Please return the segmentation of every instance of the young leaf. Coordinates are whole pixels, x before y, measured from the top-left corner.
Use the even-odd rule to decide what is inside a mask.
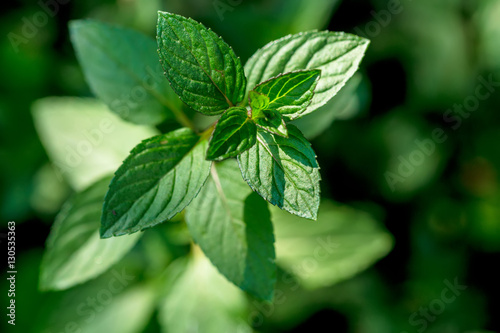
[[[247,301],[244,293],[224,278],[196,246],[194,255],[187,258],[181,258],[170,265],[166,274],[169,278],[167,282],[168,288],[165,298],[161,301],[158,318],[164,332],[195,333],[195,332],[212,333],[234,332],[249,333],[253,331],[246,322],[247,314]]]
[[[279,111],[275,110],[262,110],[263,117],[255,119],[255,121],[258,127],[270,133],[285,137],[288,137],[288,133],[285,121],[283,117]]]
[[[248,91],[261,82],[283,73],[305,69],[321,69],[321,77],[316,88],[312,101],[302,116],[315,110],[324,104],[336,94],[356,71],[368,45],[368,40],[354,35],[337,32],[322,31],[324,32],[311,31],[288,36],[272,42],[257,51],[248,61],[245,66],[245,72],[248,77],[247,87]]]
[[[195,110],[208,115],[218,115],[243,100],[245,94],[246,80],[241,62],[232,49],[215,33],[201,24],[189,18],[165,12],[158,12],[157,38],[159,55],[166,75],[173,89],[186,104]]]
[[[320,288],[328,286],[349,278],[371,266],[375,262],[389,253],[393,245],[392,237],[383,226],[366,213],[328,201],[323,201],[319,210],[318,219],[315,223],[306,225],[307,220],[296,217],[272,207],[272,220],[276,230],[276,242],[277,260],[280,266],[294,274],[305,288]],[[304,258],[311,258],[311,253],[315,254],[314,275],[308,270],[303,270]]]
[[[249,94],[250,106],[253,111],[253,117],[257,116],[256,113],[258,114],[258,111],[267,109],[268,106],[270,101],[269,97],[260,93],[257,93],[257,92],[253,90],[249,92]]]
[[[170,110],[179,108],[182,104],[163,76],[154,40],[135,31],[90,20],[80,20],[70,22],[70,28],[71,40],[88,83],[94,94],[107,104],[111,110],[124,119],[135,123],[155,125],[172,116]]]
[[[207,182],[198,196],[186,210],[186,221],[193,237],[207,256],[225,277],[242,289],[262,299],[272,299],[276,274],[273,231],[268,208],[266,202],[256,194],[252,192],[242,179],[235,160],[228,160],[212,166],[212,176]]]
[[[186,128],[181,129],[145,140],[133,149],[128,157],[116,172],[104,201],[101,230],[101,237],[106,238],[136,232],[168,220],[185,208],[198,193],[209,175],[211,162],[205,160],[204,156],[207,146],[207,141]]]
[[[362,80],[362,74],[356,73],[346,84],[336,97],[323,106],[312,113],[293,121],[292,124],[297,126],[308,140],[313,139],[330,127],[334,119],[348,119],[354,116],[363,109],[367,102],[368,94],[366,84],[361,84]]]
[[[254,122],[248,117],[247,110],[242,107],[234,107],[225,112],[220,118],[212,135],[207,153],[207,159],[220,161],[231,157],[235,157],[253,146],[256,142],[257,128]]]
[[[40,288],[44,290],[57,290],[66,289],[98,276],[124,256],[134,245],[142,234],[138,234],[125,237],[103,240],[99,238],[99,230],[102,205],[111,177],[106,177],[71,198],[63,207],[61,211],[57,216],[48,238],[41,268],[40,283]]]
[[[310,70],[306,71],[297,71],[279,75],[259,84],[254,89],[255,92],[265,95],[269,98],[269,103],[266,109],[276,110],[289,119],[295,119],[300,117],[310,103],[314,95],[314,89],[315,89],[321,74],[321,70]]]
[[[320,190],[319,186],[320,176],[315,154],[308,142],[294,125],[288,125],[289,138],[283,138],[263,132],[258,132],[257,143],[254,147],[238,156],[238,161],[243,177],[251,188],[272,204],[293,214],[310,219],[316,219],[320,198]]]

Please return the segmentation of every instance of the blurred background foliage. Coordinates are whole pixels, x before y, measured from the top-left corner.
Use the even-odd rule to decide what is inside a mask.
[[[498,85],[484,86],[484,81],[500,82],[500,1],[496,0],[287,0],[176,0],[60,1],[58,11],[17,47],[6,37],[12,32],[22,36],[24,23],[42,10],[41,1],[15,0],[2,3],[0,58],[0,211],[2,226],[11,220],[17,221],[17,324],[14,330],[2,319],[2,331],[29,332],[306,332],[318,326],[333,332],[419,332],[454,333],[493,332],[500,329],[500,187],[500,95]],[[258,47],[287,34],[314,29],[351,32],[372,39],[361,69],[328,105],[296,122],[312,142],[321,166],[323,200],[318,222],[303,220],[272,210],[276,232],[279,275],[274,304],[254,300],[222,278],[196,248],[190,252],[190,238],[181,217],[146,232],[127,255],[103,275],[78,286],[59,292],[38,292],[39,268],[46,239],[57,213],[72,194],[113,171],[137,141],[154,133],[148,128],[133,127],[116,117],[92,97],[69,41],[68,22],[73,19],[91,18],[135,29],[154,38],[157,10],[171,11],[199,20],[224,37],[244,62]],[[80,129],[97,123],[104,116],[113,121],[117,129],[83,163],[63,176],[56,165],[68,142],[78,139]],[[103,301],[102,290],[119,275],[124,287]],[[321,236],[334,245],[326,259],[314,256]],[[178,126],[168,121],[158,127],[161,132]],[[432,153],[421,146],[417,143],[433,141]],[[471,108],[471,112],[454,112],[455,105]],[[442,130],[441,142],[434,141],[434,130]],[[477,89],[489,93],[487,98],[477,99]],[[8,290],[6,280],[2,279],[0,290]],[[79,96],[53,99],[46,96]],[[101,300],[92,305],[90,298]]]

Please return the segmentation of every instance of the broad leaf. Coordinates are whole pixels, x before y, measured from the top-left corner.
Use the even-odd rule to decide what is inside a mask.
[[[107,104],[111,110],[124,119],[139,124],[157,124],[173,114],[169,111],[178,109],[182,104],[163,76],[154,40],[135,31],[90,20],[80,20],[70,22],[71,39],[78,59],[88,83],[94,94]]]
[[[102,312],[97,311],[95,318],[93,317],[88,317],[79,328],[81,328],[81,333],[114,332],[127,333],[143,332],[148,324],[154,316],[157,303],[158,291],[154,284],[150,283],[132,287],[117,295],[112,295],[112,304],[102,303]],[[101,290],[112,290],[109,284],[117,278],[113,276],[105,287],[97,292],[97,297],[104,294]],[[76,309],[83,304],[88,301],[88,295],[84,302],[78,304]],[[67,322],[64,330],[67,330]],[[81,316],[77,309],[76,313]],[[95,320],[88,320],[88,318],[92,318]]]
[[[389,253],[393,245],[393,238],[380,223],[375,220],[368,214],[345,206],[341,206],[325,200],[321,205],[318,216],[318,220],[312,224],[306,220],[286,213],[276,208],[272,208],[272,219],[276,229],[276,241],[277,261],[280,266],[294,274],[305,288],[319,288],[331,285],[343,280],[347,279],[364,270]]]
[[[211,162],[206,161],[204,157],[208,142],[185,127],[175,131],[145,140],[133,149],[128,157],[116,172],[104,201],[101,230],[101,237],[106,238],[136,232],[168,220],[185,208],[198,193],[209,175]]]
[[[255,121],[258,127],[270,133],[285,137],[288,137],[288,132],[286,126],[285,120],[279,111],[275,110],[261,110],[263,116],[259,118],[255,119]]]
[[[173,89],[185,103],[195,110],[208,115],[214,115],[219,114],[243,100],[245,92],[246,82],[243,68],[239,59],[231,48],[215,33],[201,24],[189,18],[165,12],[158,12],[157,39],[160,57],[165,73]]]
[[[288,125],[289,138],[284,138],[264,132],[258,132],[257,145],[237,157],[243,177],[251,188],[272,204],[277,206],[293,214],[310,219],[316,219],[320,198],[320,190],[319,186],[320,176],[315,154],[308,142],[294,125]]]
[[[253,332],[247,321],[247,302],[244,293],[221,276],[206,257],[201,252],[197,246],[195,252],[186,264],[184,258],[173,263],[169,268],[167,275],[172,281],[167,281],[168,289],[165,298],[161,301],[158,318],[162,328],[162,332],[168,333],[175,332],[188,332],[219,333],[226,332],[249,333]]]
[[[134,146],[140,141],[160,133],[153,127],[134,125],[124,121],[114,114],[99,100],[68,97],[49,97],[37,101],[33,104],[32,113],[36,129],[46,151],[55,167],[58,177],[64,177],[75,190],[79,191],[89,186],[102,177],[113,172],[118,168]]]
[[[266,203],[259,196],[252,192],[242,179],[236,163],[233,159],[212,166],[212,175],[198,196],[187,209],[186,216],[186,221],[192,236],[207,256],[223,275],[242,289],[262,299],[271,299],[276,278],[276,268],[274,262],[274,236],[268,208]]]
[[[248,115],[246,108],[240,107],[234,107],[225,112],[220,118],[212,135],[207,153],[207,159],[220,161],[227,158],[234,157],[240,154],[253,146],[256,142],[257,128],[255,124]]]
[[[57,217],[48,238],[41,269],[40,288],[46,290],[52,289],[56,290],[65,289],[93,278],[101,274],[125,255],[138,240],[141,234],[132,235],[126,237],[104,240],[99,238],[99,230],[102,205],[111,177],[106,177],[82,192],[77,194],[66,203]]]
[[[366,84],[362,84],[362,74],[356,73],[346,84],[344,88],[338,93],[336,97],[314,112],[306,116],[293,121],[292,124],[297,126],[308,140],[315,138],[330,127],[333,121],[337,119],[342,120],[348,119],[355,116],[367,105],[368,95]]]
[[[295,119],[300,117],[310,103],[314,95],[314,89],[315,89],[321,74],[321,70],[312,70],[308,71],[298,71],[279,75],[259,84],[252,90],[269,98],[269,103],[266,109],[276,110],[289,119]]]
[[[312,31],[288,36],[272,42],[257,51],[248,61],[245,66],[245,72],[248,78],[247,90],[251,90],[255,86],[262,82],[280,74],[305,69],[321,69],[321,77],[315,90],[315,94],[309,106],[302,116],[315,110],[324,104],[336,94],[356,71],[368,45],[369,40],[353,35],[339,32],[317,31]]]

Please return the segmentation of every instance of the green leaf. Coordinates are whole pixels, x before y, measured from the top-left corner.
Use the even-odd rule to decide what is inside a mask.
[[[268,106],[270,101],[268,96],[264,95],[253,90],[249,92],[249,94],[250,106],[253,112],[252,114],[254,118],[257,117],[258,113],[257,111],[263,110],[267,109]]]
[[[255,122],[257,126],[266,131],[270,133],[286,137],[288,137],[288,133],[286,128],[286,124],[281,113],[278,110],[268,109],[270,101],[269,97],[265,95],[252,90],[249,93],[249,103],[252,110],[252,118]]]
[[[293,121],[292,124],[297,126],[308,140],[313,139],[328,129],[334,120],[345,120],[357,116],[360,111],[366,106],[368,98],[368,88],[365,83],[362,83],[363,76],[357,72],[346,84],[342,90],[337,94],[335,98],[331,100],[326,104],[312,113]]]
[[[195,255],[186,260],[182,258],[172,264],[166,274],[173,281],[169,281],[166,297],[161,301],[158,317],[163,332],[167,333],[174,332],[184,333],[191,332],[216,333],[228,332],[249,333],[253,332],[247,321],[247,302],[244,293],[221,276],[200,250],[196,247]]]
[[[201,24],[189,18],[165,12],[158,12],[157,40],[161,62],[172,88],[186,104],[195,110],[208,115],[214,115],[219,114],[243,100],[245,94],[246,80],[241,62],[232,49],[215,33]]]
[[[255,124],[249,116],[246,109],[242,107],[234,107],[225,112],[220,118],[212,135],[206,157],[209,160],[215,160],[219,161],[227,158],[234,157],[251,148],[256,142],[257,128]]]
[[[41,268],[40,283],[40,288],[44,290],[57,290],[66,289],[98,276],[119,260],[134,246],[141,234],[107,240],[99,239],[99,230],[102,205],[111,177],[106,177],[70,199],[63,207],[61,211],[57,216],[48,238]]]
[[[248,78],[247,89],[248,91],[261,82],[283,73],[306,69],[321,69],[321,77],[315,90],[315,94],[311,103],[301,115],[308,114],[323,105],[336,94],[356,71],[368,45],[369,40],[353,35],[339,32],[319,31],[311,31],[288,36],[272,42],[257,51],[248,61],[245,66],[245,72]]]
[[[143,331],[154,316],[158,293],[153,284],[141,284],[143,285],[134,286],[117,295],[113,295],[112,304],[101,303],[104,311],[98,312],[94,320],[90,320],[84,321],[80,328],[82,333],[110,332],[131,333],[143,332]],[[117,278],[113,276],[104,288],[99,290],[95,295],[100,296],[102,290],[111,290],[109,284]],[[77,305],[88,303],[88,295],[84,302]],[[66,322],[65,330],[68,327]],[[75,312],[80,315],[78,311]]]
[[[393,238],[382,226],[368,214],[345,206],[341,206],[329,201],[322,201],[317,221],[312,224],[305,220],[283,212],[276,208],[271,209],[273,223],[276,229],[276,241],[277,261],[280,266],[294,274],[305,288],[319,288],[331,285],[351,277],[364,270],[389,253],[393,245]]]
[[[316,219],[320,200],[320,190],[319,186],[320,176],[316,156],[309,143],[295,126],[289,124],[288,129],[289,138],[284,138],[263,132],[258,132],[257,143],[254,147],[238,156],[238,161],[243,177],[251,188],[272,204],[293,214],[310,219]]]
[[[158,124],[171,115],[171,110],[176,110],[182,105],[179,99],[169,86],[163,76],[154,40],[135,31],[90,20],[79,20],[70,22],[71,40],[87,81],[94,94],[107,104],[111,110],[124,119],[139,124]]]
[[[100,101],[93,99],[86,99],[70,97],[48,97],[35,102],[32,107],[32,114],[36,130],[51,161],[54,165],[58,177],[64,177],[75,190],[79,191],[89,186],[102,177],[114,172],[128,155],[131,149],[140,141],[160,133],[153,127],[132,124],[124,121],[114,114]]]
[[[207,256],[223,275],[242,289],[262,299],[272,299],[276,274],[273,231],[267,204],[258,195],[252,192],[242,179],[235,160],[228,160],[212,166],[212,175],[198,196],[186,210],[186,220],[192,236]]]
[[[285,120],[280,112],[276,110],[262,110],[263,117],[255,119],[255,121],[258,127],[270,133],[285,137],[288,137],[288,132],[286,126]]]
[[[289,119],[295,119],[300,117],[310,103],[314,95],[314,89],[315,89],[321,74],[321,70],[310,70],[306,71],[297,71],[279,75],[257,85],[253,90],[258,93],[269,97],[269,103],[266,109],[276,110]]]
[[[101,237],[106,238],[136,232],[153,226],[168,220],[185,208],[198,193],[209,175],[211,162],[205,160],[204,156],[207,146],[207,141],[186,128],[181,129],[145,140],[133,149],[128,157],[116,172],[105,199],[103,210],[101,230]]]

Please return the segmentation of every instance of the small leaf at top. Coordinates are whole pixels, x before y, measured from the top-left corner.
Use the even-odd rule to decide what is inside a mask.
[[[321,76],[311,103],[301,116],[312,112],[325,104],[338,93],[348,80],[358,69],[360,63],[369,44],[369,40],[354,35],[341,32],[320,31],[311,31],[287,36],[269,43],[257,51],[245,64],[245,72],[247,76],[247,91],[251,90],[261,82],[283,73],[308,69],[321,69]]]
[[[265,116],[260,118],[254,119],[258,127],[270,133],[278,135],[284,137],[288,137],[288,133],[285,120],[281,114],[276,110],[265,110],[260,112]]]
[[[309,70],[305,71],[297,71],[279,75],[257,85],[254,89],[255,92],[265,95],[269,98],[269,104],[266,109],[276,110],[289,119],[295,119],[301,116],[311,102],[314,95],[314,90],[319,80],[321,74],[321,70]]]
[[[217,34],[194,20],[166,12],[158,12],[157,39],[159,56],[167,77],[170,82],[172,88],[186,104],[195,110],[208,115],[216,115],[222,113],[228,108],[235,105],[243,100],[245,94],[246,80],[241,62],[229,45],[224,42]]]
[[[267,96],[256,92],[256,91],[251,90],[249,93],[250,106],[253,111],[253,117],[255,118],[260,110],[263,110],[268,108],[270,100]]]
[[[242,107],[235,107],[230,109],[221,116],[212,135],[207,153],[207,159],[219,161],[227,158],[234,157],[251,148],[256,142],[257,128],[252,119],[248,117],[247,110]]]
[[[101,237],[104,238],[136,232],[163,222],[170,219],[185,208],[198,193],[209,175],[211,162],[205,160],[204,155],[207,145],[207,141],[185,127],[175,131],[145,140],[133,149],[127,158],[116,172],[105,198],[103,209],[101,228]]]

